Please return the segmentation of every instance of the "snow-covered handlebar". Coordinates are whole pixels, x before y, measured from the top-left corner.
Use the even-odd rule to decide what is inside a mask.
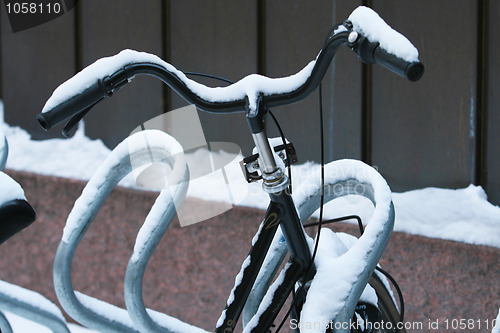
[[[252,74],[229,86],[212,88],[187,78],[185,74],[160,58],[151,54],[129,50],[125,50],[114,56],[100,59],[87,67],[57,88],[46,103],[42,111],[37,117],[42,127],[47,130],[68,118],[73,117],[63,131],[64,135],[97,103],[121,88],[136,75],[144,74],[159,78],[190,103],[195,105],[201,110],[214,113],[246,112],[249,117],[255,116],[258,106],[271,107],[293,103],[303,99],[315,90],[323,78],[334,55],[341,46],[346,44],[356,52],[362,61],[369,63],[377,63],[413,81],[419,80],[423,73],[423,66],[418,60],[418,51],[405,37],[391,28],[372,10],[366,7],[358,7],[343,24],[337,25],[316,58],[296,74],[282,78],[270,78],[262,75]]]
[[[370,64],[378,64],[411,81],[416,81],[420,79],[424,72],[424,66],[418,59],[418,51],[405,36],[394,30],[375,12],[370,8],[361,6],[355,10],[344,24],[351,30],[348,41],[348,44],[363,62]]]

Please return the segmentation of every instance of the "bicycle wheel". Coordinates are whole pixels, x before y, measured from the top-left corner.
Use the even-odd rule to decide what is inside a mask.
[[[378,299],[378,309],[380,313],[380,319],[385,323],[383,327],[379,332],[390,333],[406,333],[404,326],[400,324],[400,314],[396,305],[394,301],[393,297],[380,277],[374,272],[369,282],[370,286],[375,289]],[[398,324],[402,326],[398,330]]]
[[[352,321],[359,323],[355,328],[351,329],[351,333],[407,333],[402,324],[402,328],[398,328],[398,324],[400,321],[400,315],[397,307],[391,294],[382,280],[375,272],[369,282],[369,284],[376,292],[378,299],[377,306],[369,303],[362,302],[358,303]],[[325,333],[333,333],[333,328],[328,328]]]
[[[377,306],[369,303],[362,302],[358,303],[353,320],[361,323],[353,329],[352,328],[351,333],[407,333],[402,324],[402,328],[398,328],[398,324],[400,321],[400,314],[391,294],[382,280],[375,272],[369,282],[369,284],[376,292],[378,299]]]

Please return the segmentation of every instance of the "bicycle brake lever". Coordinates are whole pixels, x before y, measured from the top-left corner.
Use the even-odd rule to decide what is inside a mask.
[[[70,132],[81,119],[98,103],[104,98],[101,98],[93,104],[88,107],[82,111],[73,116],[68,122],[65,126],[62,131],[62,135],[67,138],[70,134]]]

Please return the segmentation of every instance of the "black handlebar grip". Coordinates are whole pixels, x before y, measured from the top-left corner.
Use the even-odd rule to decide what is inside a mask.
[[[94,84],[80,93],[74,96],[50,110],[37,115],[37,119],[42,127],[47,130],[61,123],[65,120],[79,113],[95,104],[107,96],[104,89],[101,86],[102,83],[98,81]]]
[[[420,61],[411,62],[407,61],[387,52],[379,46],[374,48],[373,56],[374,62],[404,77],[413,82],[419,80],[423,76],[424,70],[424,66]]]

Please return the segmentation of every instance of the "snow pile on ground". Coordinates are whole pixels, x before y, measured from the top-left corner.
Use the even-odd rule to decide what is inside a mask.
[[[500,208],[489,203],[483,188],[472,185],[464,189],[449,189],[429,188],[393,194],[396,213],[396,221],[395,230],[435,238],[439,238],[481,245],[500,247],[500,239],[494,236],[500,234]],[[40,141],[32,140],[27,132],[17,127],[12,127],[4,123],[0,125],[7,138],[9,146],[9,155],[6,168],[62,177],[88,180],[111,151],[99,140],[92,140],[85,136],[83,125],[71,139],[53,139]],[[220,179],[224,179],[220,169],[205,177],[197,178],[191,184],[187,196],[215,201],[234,203],[238,205],[265,209],[270,201],[262,191],[260,183],[247,184],[243,178],[238,162],[243,158],[235,155],[218,157],[222,160],[233,161],[223,168],[229,182],[220,187]],[[351,214],[358,214],[366,222],[374,208],[366,198],[349,197],[336,200],[326,205],[324,217],[331,218]],[[300,190],[301,181],[312,173],[319,175],[319,165],[308,162],[293,167],[294,194]],[[119,184],[129,187],[135,187],[135,181],[130,174]],[[231,202],[236,196],[238,200]]]
[[[396,208],[396,230],[425,236],[433,238],[443,238],[473,244],[480,244],[500,247],[498,236],[500,232],[500,207],[493,205],[487,201],[487,196],[484,190],[479,186],[471,185],[465,189],[451,190],[435,188],[429,188],[401,193],[394,193],[393,198]]]
[[[41,141],[33,140],[27,132],[18,127],[11,127],[7,126],[4,129],[7,139],[9,147],[9,153],[6,168],[11,169],[27,171],[31,171],[45,175],[52,175],[69,178],[88,180],[96,169],[109,153],[109,149],[99,140],[91,140],[83,135],[83,128],[80,128],[71,139],[54,139]]]

